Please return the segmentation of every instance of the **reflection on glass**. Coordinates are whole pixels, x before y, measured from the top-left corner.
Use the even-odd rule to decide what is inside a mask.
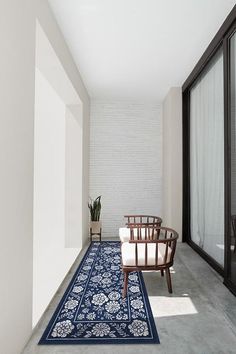
[[[223,267],[224,261],[224,114],[223,79],[223,57],[222,50],[220,50],[197,81],[191,90],[190,97],[190,167],[191,231],[191,239],[209,255]]]
[[[230,276],[232,282],[236,284],[236,109],[235,111],[236,103],[236,67],[235,69],[236,63],[236,33],[231,37],[230,44],[231,62],[230,66],[230,70],[231,76],[230,74],[231,88],[231,223],[232,225],[230,243],[230,259],[231,263]]]

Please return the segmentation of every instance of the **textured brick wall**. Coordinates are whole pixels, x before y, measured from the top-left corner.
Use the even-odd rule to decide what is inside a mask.
[[[90,196],[95,197],[102,194],[102,211],[103,233],[103,237],[114,237],[118,236],[118,229],[123,223],[123,215],[127,213],[144,213],[156,215],[162,215],[162,122],[161,105],[155,104],[147,104],[124,102],[108,102],[92,101],[91,106],[90,149]]]

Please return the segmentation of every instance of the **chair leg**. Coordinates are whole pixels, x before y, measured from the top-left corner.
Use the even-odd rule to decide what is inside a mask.
[[[169,293],[172,293],[172,285],[171,280],[170,269],[168,268],[165,269],[167,284]]]
[[[128,280],[128,272],[126,271],[124,271],[124,281],[123,294],[123,298],[125,298],[127,294]]]
[[[161,269],[161,274],[162,278],[164,275],[164,271],[165,270]]]

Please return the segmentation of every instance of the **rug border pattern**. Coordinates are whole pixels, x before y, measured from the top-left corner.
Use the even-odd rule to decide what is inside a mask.
[[[82,268],[90,249],[94,243],[100,243],[99,241],[93,241],[89,246],[84,255],[81,261],[67,287],[59,303],[54,311],[52,316],[37,345],[81,345],[88,344],[86,345],[105,344],[145,344],[160,344],[160,342],[156,327],[151,308],[145,284],[143,277],[142,272],[137,272],[142,290],[145,302],[146,311],[148,316],[148,320],[150,324],[150,328],[152,332],[152,337],[147,338],[143,337],[115,338],[117,339],[107,338],[83,338],[78,340],[77,338],[73,339],[69,338],[57,338],[59,339],[54,338],[52,339],[48,337],[50,330],[57,318],[60,310],[63,305],[68,294],[70,293],[78,275]],[[116,239],[115,241],[109,240],[107,241],[101,241],[101,243],[106,242],[107,243],[111,242],[112,243],[116,242],[119,243]]]

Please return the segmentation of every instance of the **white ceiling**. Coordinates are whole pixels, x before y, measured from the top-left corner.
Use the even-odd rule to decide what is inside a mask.
[[[235,0],[49,0],[50,4],[90,95],[92,98],[109,100],[118,99],[144,100],[161,102],[170,88],[174,86],[180,86],[185,80],[232,8],[235,4]]]

